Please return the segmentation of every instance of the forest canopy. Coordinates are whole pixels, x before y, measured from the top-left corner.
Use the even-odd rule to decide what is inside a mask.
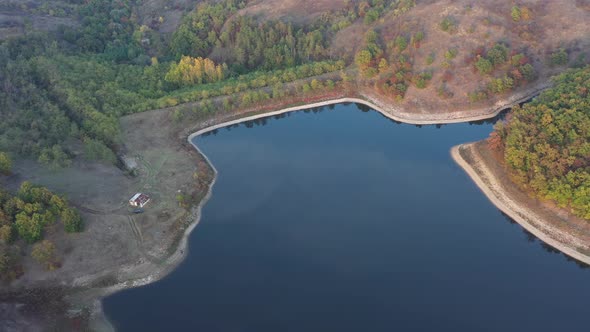
[[[0,42],[0,83],[3,87],[0,94],[0,149],[18,155],[32,157],[52,168],[68,167],[76,154],[68,147],[68,142],[80,141],[84,144],[83,157],[89,160],[100,160],[111,163],[116,160],[114,152],[121,142],[119,118],[128,114],[175,105],[285,83],[342,69],[344,62],[328,59],[326,48],[327,38],[334,33],[332,22],[341,16],[322,19],[314,24],[296,27],[278,20],[258,21],[251,17],[231,16],[244,5],[243,1],[233,0],[199,3],[194,10],[187,14],[172,36],[166,40],[149,27],[138,23],[131,9],[139,3],[134,0],[89,0],[79,4],[78,14],[81,26],[62,26],[55,32],[32,32]],[[213,46],[224,48],[222,53],[212,54]]]
[[[553,87],[522,107],[515,107],[506,122],[497,124],[489,140],[491,147],[501,151],[515,181],[526,190],[531,191],[540,198],[553,200],[561,207],[570,208],[575,215],[590,220],[590,66],[583,69],[571,70],[555,77]]]

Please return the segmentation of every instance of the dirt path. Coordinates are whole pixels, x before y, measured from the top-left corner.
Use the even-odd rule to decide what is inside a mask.
[[[520,224],[524,228],[542,241],[569,256],[575,259],[590,265],[589,247],[587,242],[574,235],[576,231],[572,228],[571,232],[555,226],[549,221],[547,217],[536,211],[528,207],[527,204],[517,199],[501,182],[497,176],[483,160],[477,151],[474,147],[474,143],[457,145],[451,149],[451,154],[454,160],[459,164],[494,205]]]

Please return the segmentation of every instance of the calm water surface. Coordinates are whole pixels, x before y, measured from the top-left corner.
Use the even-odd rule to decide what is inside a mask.
[[[200,223],[190,237],[190,251],[186,260],[169,276],[157,283],[118,293],[104,300],[104,310],[120,331],[274,332],[291,331],[588,331],[590,327],[590,271],[550,250],[526,233],[492,205],[450,157],[449,150],[453,145],[485,138],[491,130],[491,124],[463,124],[420,127],[396,123],[354,104],[341,104],[312,111],[302,111],[219,130],[216,134],[195,138],[198,144],[218,169],[219,177]]]

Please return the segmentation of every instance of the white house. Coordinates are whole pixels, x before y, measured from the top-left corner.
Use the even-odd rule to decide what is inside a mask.
[[[148,195],[141,193],[137,193],[129,200],[129,204],[136,207],[142,207],[146,205],[150,200],[150,198]]]

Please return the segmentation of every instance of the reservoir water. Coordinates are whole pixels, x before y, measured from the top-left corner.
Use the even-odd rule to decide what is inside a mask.
[[[201,222],[191,234],[189,256],[175,271],[161,281],[142,287],[123,291],[103,300],[105,312],[116,328],[123,331],[281,332],[376,331],[589,331],[590,269],[586,269],[536,240],[492,205],[450,157],[449,150],[454,145],[485,138],[493,128],[491,123],[418,126],[396,123],[365,107],[354,104],[339,104],[334,106],[296,112],[237,125],[194,139],[219,172],[212,196],[204,208]]]

